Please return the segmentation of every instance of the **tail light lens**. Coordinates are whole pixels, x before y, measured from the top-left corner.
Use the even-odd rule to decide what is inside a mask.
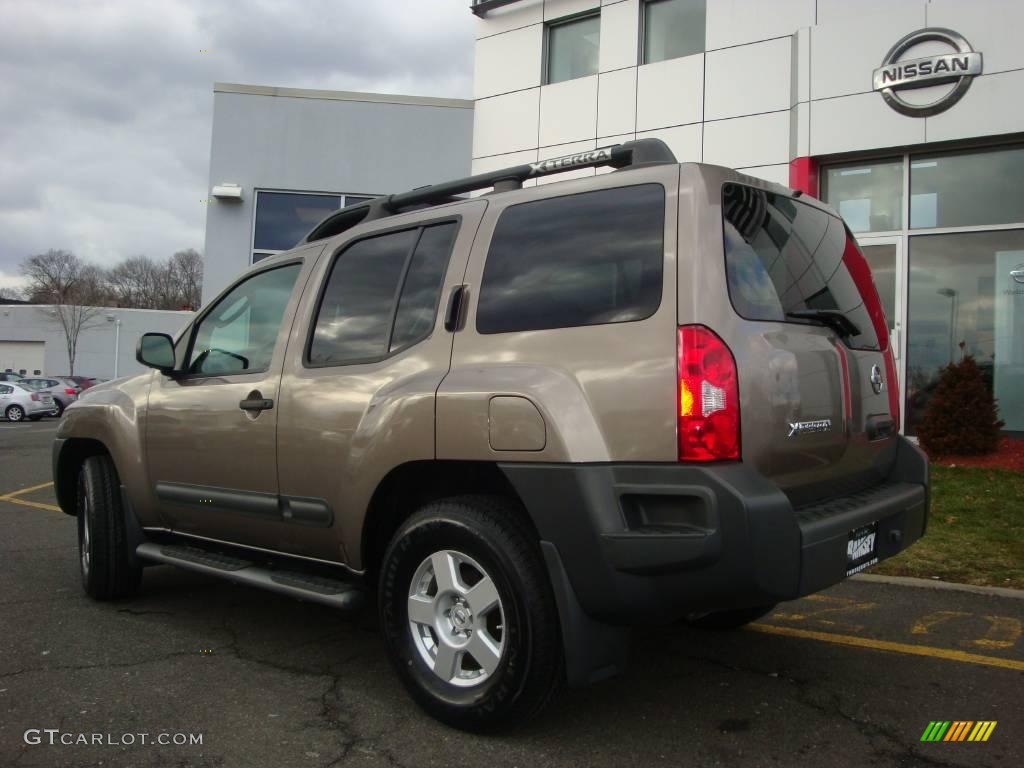
[[[740,417],[736,366],[731,352],[725,343],[713,331],[702,325],[691,325],[678,328],[678,372],[677,423],[678,457],[680,461],[736,460],[740,458]]]
[[[65,387],[67,388],[64,388],[64,393],[68,395],[75,395],[78,391],[74,389],[69,387]]]
[[[34,392],[33,391],[30,395],[30,399],[33,401],[39,401],[40,397],[38,393]]]

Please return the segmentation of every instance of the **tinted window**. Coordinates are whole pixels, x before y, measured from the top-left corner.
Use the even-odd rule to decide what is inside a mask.
[[[301,265],[292,264],[253,275],[235,287],[204,316],[197,327],[189,359],[188,371],[192,373],[220,374],[239,373],[264,370],[269,367],[285,310]]]
[[[402,289],[389,350],[395,352],[412,345],[429,335],[434,325],[440,293],[456,231],[456,224],[452,222],[424,229],[417,246]]]
[[[387,353],[394,305],[405,264],[419,234],[418,228],[357,241],[338,256],[333,264],[322,299],[309,352],[309,362],[316,365],[338,364],[380,358]]]
[[[14,391],[13,387],[8,386],[4,385],[0,385],[0,394],[10,395]]]
[[[789,313],[816,309],[841,311],[861,332],[845,340],[851,347],[878,349],[879,340],[865,300],[872,302],[877,312],[879,302],[875,288],[868,282],[870,297],[862,296],[848,267],[854,258],[863,263],[863,257],[852,245],[848,254],[846,230],[841,220],[815,207],[784,197],[741,185],[726,184],[723,193],[724,230],[727,275],[730,298],[738,315],[750,320],[791,321]]]
[[[483,276],[477,312],[477,329],[482,334],[635,321],[651,316],[660,304],[662,286],[664,206],[664,188],[653,184],[592,192],[516,205],[503,212],[495,228]]]

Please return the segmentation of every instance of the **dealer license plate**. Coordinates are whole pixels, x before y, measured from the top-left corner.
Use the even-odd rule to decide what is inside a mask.
[[[876,552],[877,522],[855,529],[849,533],[847,548],[847,568],[846,575],[850,576],[861,571],[878,562]]]

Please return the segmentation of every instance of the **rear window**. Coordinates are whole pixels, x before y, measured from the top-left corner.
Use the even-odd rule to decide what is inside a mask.
[[[789,313],[811,310],[838,310],[857,326],[861,333],[844,339],[851,348],[877,350],[881,348],[874,315],[882,311],[873,284],[867,282],[861,290],[850,271],[851,259],[864,260],[853,246],[848,253],[846,228],[840,219],[815,207],[793,199],[739,184],[725,184],[723,191],[724,242],[729,295],[734,308],[741,317],[751,320],[806,323],[790,317]],[[877,306],[869,312],[872,302]]]
[[[663,261],[664,191],[661,185],[649,184],[590,192],[515,205],[503,212],[496,225],[483,274],[477,313],[477,332],[485,334],[637,321],[652,316],[661,302]]]

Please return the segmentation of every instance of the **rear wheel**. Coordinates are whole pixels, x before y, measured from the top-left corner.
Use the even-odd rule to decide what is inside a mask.
[[[96,455],[86,459],[80,470],[77,491],[77,515],[80,557],[79,561],[82,584],[87,594],[98,600],[108,600],[131,595],[137,590],[141,580],[141,567],[134,561],[126,531],[117,473],[111,458],[106,455]]]
[[[65,408],[64,404],[59,400],[55,400],[55,406],[54,411],[51,413],[58,418],[60,418],[64,412]]]
[[[761,606],[710,613],[688,619],[690,625],[701,629],[716,630],[728,630],[737,629],[758,619],[768,614],[774,610],[776,603],[766,606]]]
[[[21,422],[25,417],[25,411],[20,405],[10,405],[5,411],[5,415],[8,421],[13,422]]]
[[[451,726],[472,731],[491,730],[530,718],[540,712],[554,694],[563,678],[563,658],[557,610],[540,551],[529,532],[517,520],[518,511],[507,500],[467,496],[440,501],[424,507],[398,529],[385,554],[380,574],[379,612],[389,657],[410,694],[425,711]]]

